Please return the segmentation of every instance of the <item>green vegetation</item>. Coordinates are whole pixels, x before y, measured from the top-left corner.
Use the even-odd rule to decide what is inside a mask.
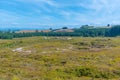
[[[66,27],[61,28],[63,29],[57,29],[53,30],[51,27],[50,31],[46,32],[42,31],[40,32],[37,30],[34,31],[36,32],[29,32],[17,33],[9,31],[7,32],[2,32],[1,30],[0,35],[0,39],[9,39],[18,38],[25,37],[40,36],[71,36],[78,37],[76,36],[87,37],[113,37],[120,36],[120,25],[116,25],[111,27],[109,25],[106,27],[101,27],[97,28],[99,27],[95,28],[94,26],[83,25],[82,27],[75,29],[69,29]],[[61,32],[58,31],[61,30]]]
[[[16,38],[8,40],[0,40],[0,64],[1,62],[0,69],[0,79],[3,80],[119,80],[120,78],[120,50],[120,37],[114,37],[116,38],[108,37],[96,37],[94,38],[88,37],[41,37],[31,37],[27,38]]]

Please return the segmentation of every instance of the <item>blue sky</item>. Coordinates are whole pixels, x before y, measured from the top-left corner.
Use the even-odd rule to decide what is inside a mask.
[[[31,27],[29,26],[33,27],[41,25],[79,25],[86,24],[97,25],[95,24],[101,25],[105,25],[109,23],[112,24],[120,24],[120,9],[119,0],[0,0],[0,25],[5,26],[12,26],[25,27],[26,26]]]

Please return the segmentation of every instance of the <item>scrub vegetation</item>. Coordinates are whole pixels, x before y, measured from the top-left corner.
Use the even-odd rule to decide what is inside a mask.
[[[109,37],[94,37],[96,38],[88,37],[29,37],[27,38],[16,38],[9,40],[0,40],[0,79],[3,80],[119,80],[120,78],[120,37],[113,37],[115,38]]]

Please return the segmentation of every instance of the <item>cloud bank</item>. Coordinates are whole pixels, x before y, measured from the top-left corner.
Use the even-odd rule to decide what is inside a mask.
[[[109,23],[110,24],[120,24],[120,17],[119,12],[120,14],[120,9],[119,0],[0,0],[0,20],[0,24],[24,24],[22,25],[31,24],[39,24],[44,25],[42,24],[49,25],[62,25],[79,24],[101,24],[99,25],[104,24],[104,25]]]

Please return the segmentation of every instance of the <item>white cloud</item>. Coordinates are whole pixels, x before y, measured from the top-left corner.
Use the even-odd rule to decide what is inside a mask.
[[[0,11],[0,16],[2,16],[2,21],[11,22],[17,21],[15,22],[23,22],[19,20],[25,19],[23,20],[27,23],[34,21],[33,22],[33,23],[50,24],[64,23],[71,24],[71,23],[74,24],[74,23],[77,24],[95,24],[102,23],[100,24],[115,23],[119,23],[120,21],[120,15],[119,17],[120,9],[119,0],[82,0],[84,1],[80,0],[46,0],[13,0],[17,2],[16,3],[8,0],[7,4],[13,5],[15,6],[19,6],[16,4],[23,3],[24,3],[24,7],[29,10],[30,10],[29,12],[25,11],[21,11],[22,14],[18,13],[17,15],[17,11],[20,9],[17,10],[16,8],[16,12],[8,11],[6,10]],[[82,8],[81,7],[84,9],[84,8],[89,11],[82,12],[79,8]],[[76,7],[80,10],[78,11],[70,8],[72,7]],[[8,20],[6,19],[9,18]],[[22,5],[21,6],[22,8]],[[24,15],[25,14],[27,15]]]

